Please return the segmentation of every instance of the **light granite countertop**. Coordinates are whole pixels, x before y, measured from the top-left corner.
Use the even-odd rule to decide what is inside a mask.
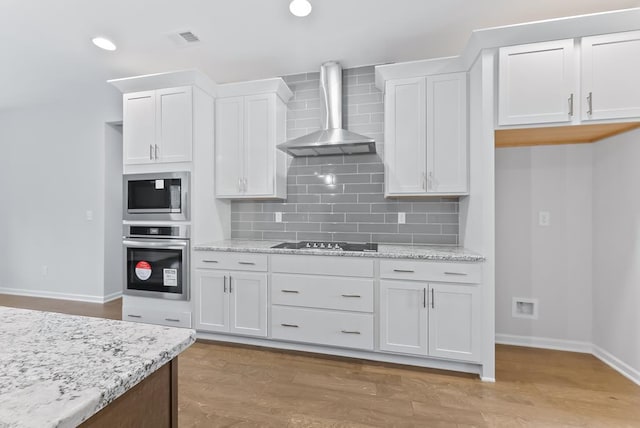
[[[110,403],[189,347],[195,340],[195,330],[184,329],[4,307],[0,307],[0,423],[0,428],[36,427],[40,428],[57,427],[75,427]]]
[[[336,251],[328,250],[296,249],[280,249],[271,247],[280,243],[275,241],[233,239],[208,243],[199,243],[194,245],[193,250],[200,251],[245,252],[275,254],[294,254],[361,257],[407,259],[416,259],[440,261],[473,262],[481,262],[486,259],[481,255],[461,247],[432,246],[420,245],[395,245],[379,244],[377,252]]]

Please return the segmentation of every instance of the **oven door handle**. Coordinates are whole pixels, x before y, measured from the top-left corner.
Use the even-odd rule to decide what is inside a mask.
[[[184,241],[166,240],[169,242],[145,241],[131,240],[125,239],[122,244],[127,247],[138,248],[155,248],[172,249],[179,250],[186,249],[189,245],[188,241]]]

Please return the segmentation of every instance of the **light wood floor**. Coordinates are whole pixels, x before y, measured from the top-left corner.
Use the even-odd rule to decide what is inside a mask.
[[[181,355],[179,382],[179,418],[181,427],[501,427],[640,427],[640,388],[591,355],[508,346],[496,346],[497,384],[484,383],[471,375],[319,356],[221,344],[198,342]],[[0,305],[120,319],[121,301],[114,301],[105,305],[0,295]]]

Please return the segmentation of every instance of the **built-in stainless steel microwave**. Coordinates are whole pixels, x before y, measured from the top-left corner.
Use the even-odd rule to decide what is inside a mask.
[[[189,220],[189,186],[190,176],[189,172],[171,172],[167,173],[129,174],[124,174],[124,209],[123,216],[124,220],[160,221],[184,221]]]

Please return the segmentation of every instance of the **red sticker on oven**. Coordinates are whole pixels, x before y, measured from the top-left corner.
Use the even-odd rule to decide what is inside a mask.
[[[145,281],[149,279],[151,275],[152,271],[151,266],[148,262],[144,261],[140,261],[136,264],[135,271],[136,275],[140,280]]]

